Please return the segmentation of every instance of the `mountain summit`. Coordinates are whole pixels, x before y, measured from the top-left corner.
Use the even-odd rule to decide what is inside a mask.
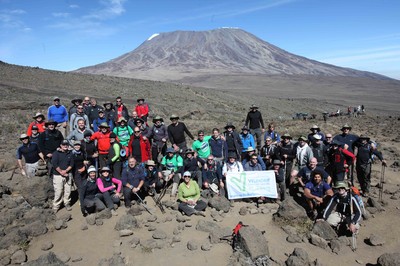
[[[368,72],[334,66],[292,54],[266,42],[243,30],[235,28],[223,28],[207,31],[177,31],[166,33],[154,34],[134,50],[110,61],[76,70],[81,73],[100,74],[127,77],[151,79],[166,81],[178,81],[186,77],[196,77],[212,75],[300,75],[327,76],[365,77],[377,79],[387,79],[384,76]]]

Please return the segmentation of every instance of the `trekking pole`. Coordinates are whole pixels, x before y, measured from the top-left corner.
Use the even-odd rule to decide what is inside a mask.
[[[159,208],[164,215],[165,211],[165,210],[161,202],[158,202],[157,199],[155,199],[156,192],[154,188],[152,188],[153,196],[151,196],[151,197],[155,203],[158,208],[159,206]]]
[[[354,253],[357,249],[357,236],[355,232],[352,232],[352,244],[351,248]],[[353,209],[353,198],[352,193],[353,192],[349,191],[350,195],[350,212],[351,214],[350,219],[352,218],[354,210]]]
[[[139,200],[139,201],[141,204],[149,214],[153,215],[153,214],[149,209],[146,204],[143,200],[138,194],[137,192],[133,192]]]
[[[163,188],[160,193],[159,197],[157,199],[156,204],[161,204],[161,201],[164,196],[166,193],[166,191],[168,187],[168,182],[170,181],[165,181],[164,187]]]
[[[379,198],[378,196],[379,201],[382,201],[383,187],[384,182],[385,170],[386,167],[383,165],[382,164],[381,173],[379,188]]]
[[[17,164],[14,168],[11,175],[7,180],[12,180],[13,177],[17,169],[18,167],[19,169],[19,165]]]

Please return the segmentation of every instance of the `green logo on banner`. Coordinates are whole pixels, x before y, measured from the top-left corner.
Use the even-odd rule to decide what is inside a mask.
[[[241,174],[240,172],[239,178],[235,177],[233,177],[232,176],[231,181],[240,191],[245,192],[246,190],[246,173],[242,172]]]

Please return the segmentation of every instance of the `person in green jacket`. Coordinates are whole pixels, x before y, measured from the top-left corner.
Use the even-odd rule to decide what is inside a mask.
[[[205,136],[203,130],[199,130],[198,133],[198,139],[195,141],[194,141],[192,145],[192,149],[198,154],[198,157],[204,161],[206,161],[207,157],[211,154],[211,149],[209,143],[210,138],[211,140],[211,136]]]
[[[196,181],[192,180],[190,172],[186,171],[183,175],[183,182],[179,185],[178,190],[178,197],[180,202],[178,208],[182,212],[189,216],[196,215],[205,216],[204,210],[206,209],[207,205],[204,201],[200,200],[200,189]]]
[[[121,145],[127,147],[130,139],[130,138],[133,133],[133,129],[129,126],[127,125],[127,121],[124,117],[120,117],[118,120],[118,126],[116,126],[113,130],[113,131],[117,136]]]
[[[108,164],[110,169],[111,169],[112,177],[119,179],[121,178],[121,174],[122,164],[120,156],[121,147],[122,146],[118,143],[116,134],[114,132],[110,133],[110,144]]]

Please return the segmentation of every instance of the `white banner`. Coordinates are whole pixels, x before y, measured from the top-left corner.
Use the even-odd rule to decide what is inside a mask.
[[[231,199],[249,198],[262,196],[270,198],[278,198],[277,190],[276,185],[275,174],[273,170],[269,170],[267,171],[258,171],[236,172],[228,172],[226,178],[226,182],[228,193],[228,198]]]

